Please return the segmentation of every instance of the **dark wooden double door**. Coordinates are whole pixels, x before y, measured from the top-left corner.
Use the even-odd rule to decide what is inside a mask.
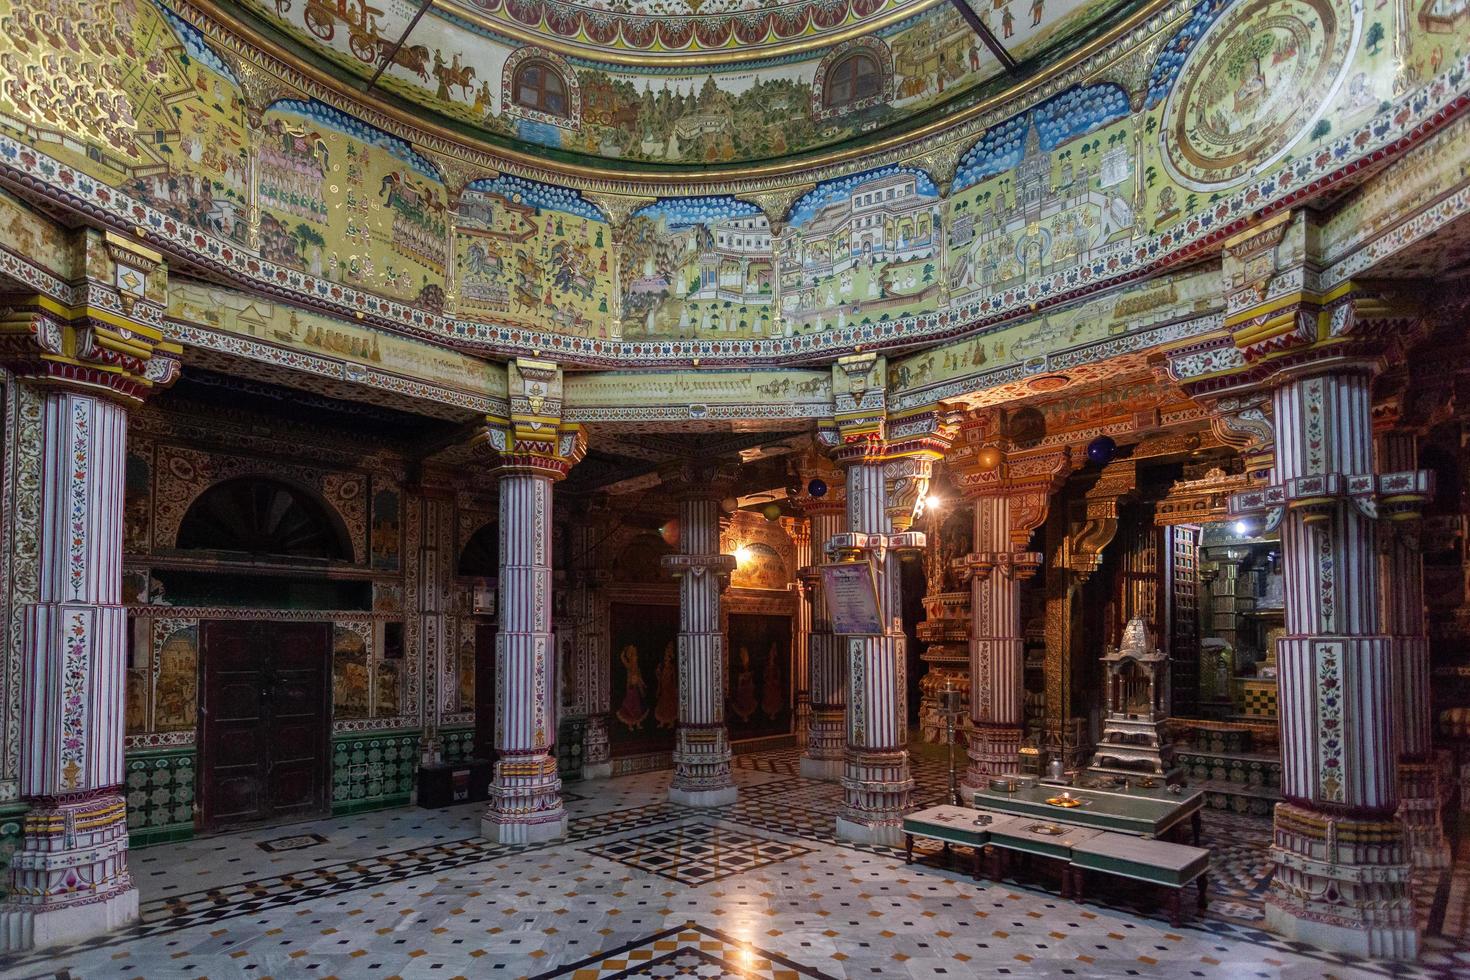
[[[331,686],[330,664],[332,635],[331,624],[247,621],[206,621],[201,625],[202,701],[200,713],[200,775],[202,823],[206,830],[251,823],[311,818],[327,811]]]

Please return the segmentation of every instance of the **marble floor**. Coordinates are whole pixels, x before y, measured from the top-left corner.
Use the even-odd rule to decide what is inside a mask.
[[[798,777],[794,750],[738,757],[739,802],[718,810],[695,811],[666,802],[667,772],[568,785],[569,835],[557,843],[527,847],[496,845],[477,837],[480,804],[435,811],[412,808],[265,829],[140,850],[132,856],[144,912],[139,926],[93,942],[0,960],[4,977],[113,978],[241,978],[666,977],[736,978],[1199,977],[1245,978],[1470,977],[1470,948],[1433,937],[1419,965],[1407,966],[1348,959],[1281,940],[1259,929],[1268,823],[1210,813],[1203,841],[1215,848],[1214,900],[1206,917],[1172,930],[1148,894],[1120,907],[1061,901],[1044,880],[976,882],[933,851],[907,867],[900,851],[840,843],[831,835],[840,789]],[[917,802],[939,802],[945,773],[937,760],[916,760]]]

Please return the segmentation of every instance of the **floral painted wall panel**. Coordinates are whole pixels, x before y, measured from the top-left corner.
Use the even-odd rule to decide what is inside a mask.
[[[32,0],[0,6],[0,126],[55,157],[128,193],[182,222],[239,243],[247,241],[250,166],[240,88],[231,71],[193,28],[147,0],[95,4],[76,0]]]
[[[610,229],[599,210],[574,191],[509,176],[472,182],[461,196],[456,213],[455,236],[457,305],[462,314],[487,316],[578,335],[606,337],[611,314]]]
[[[261,141],[257,151],[257,183],[261,210],[260,248],[265,258],[316,276],[441,310],[447,246],[447,208],[445,191],[436,169],[405,143],[321,103],[282,99],[263,114]]]
[[[783,315],[789,331],[805,333],[856,323],[898,318],[939,307],[942,210],[938,190],[926,172],[906,167],[886,167],[825,183],[796,202],[777,245]]]
[[[761,336],[773,332],[775,280],[771,230],[764,214],[754,205],[727,197],[669,198],[634,212],[620,244],[620,283],[623,289],[623,337]]]

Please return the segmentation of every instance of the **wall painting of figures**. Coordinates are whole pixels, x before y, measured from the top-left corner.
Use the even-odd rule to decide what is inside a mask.
[[[261,209],[260,248],[264,258],[309,274],[441,311],[447,246],[447,206],[445,190],[433,165],[405,143],[319,102],[281,100],[263,115],[263,136],[257,158],[257,183]]]
[[[731,741],[787,733],[791,732],[791,618],[784,616],[733,614],[728,616],[727,669],[726,723]]]
[[[729,197],[665,199],[632,214],[620,248],[620,281],[623,291],[623,337],[768,336],[776,322],[773,309],[774,277],[769,222],[758,207]]]
[[[599,210],[571,190],[504,175],[494,179],[473,181],[462,194],[456,214],[455,237],[457,303],[460,313],[489,315],[564,333],[606,337],[611,314],[610,230]]]
[[[79,0],[7,4],[0,36],[0,127],[67,164],[118,187],[170,217],[241,244],[247,242],[250,165],[245,132],[244,107],[234,74],[192,26],[147,1],[95,5]]]
[[[612,603],[610,607],[610,636],[611,714],[608,725],[611,754],[616,757],[672,750],[678,718],[678,689],[677,642],[680,612],[676,604],[665,605]]]
[[[824,183],[795,203],[778,244],[782,312],[788,332],[816,332],[857,322],[877,323],[940,307],[940,240],[943,207],[937,187],[925,172],[911,168],[890,166]]]

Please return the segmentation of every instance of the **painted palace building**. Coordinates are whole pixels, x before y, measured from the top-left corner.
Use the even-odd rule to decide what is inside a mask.
[[[0,0],[0,975],[89,977],[1470,977],[1470,305],[1470,2],[1431,0]]]

